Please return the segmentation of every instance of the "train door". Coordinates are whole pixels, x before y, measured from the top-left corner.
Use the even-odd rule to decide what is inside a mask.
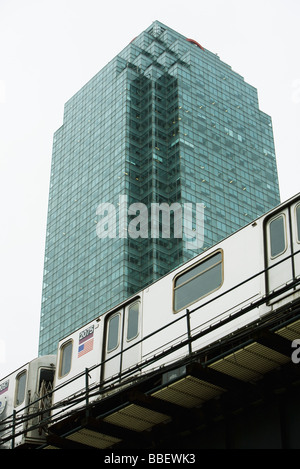
[[[267,292],[271,292],[280,288],[295,278],[295,250],[297,242],[297,212],[294,206],[288,205],[284,207],[278,212],[268,219],[265,229],[266,251],[266,262],[267,272],[266,276],[267,282]],[[287,294],[284,294],[273,299],[270,303],[274,303]]]
[[[51,406],[52,398],[51,393],[53,389],[53,386],[55,370],[53,367],[49,368],[43,368],[45,367],[39,369],[39,379],[37,385],[37,398],[40,398],[39,404],[39,408],[43,411],[50,415],[50,411],[48,410]],[[42,416],[45,418],[45,415]]]
[[[141,302],[139,299],[117,310],[106,317],[105,330],[105,338],[103,350],[103,363],[101,376],[102,384],[110,384],[114,383],[120,379],[122,373],[136,365],[141,359],[140,329],[141,321]]]
[[[298,200],[294,205],[291,210],[291,211],[293,218],[293,243],[294,259],[294,263],[295,277],[299,277],[300,275],[300,251],[299,253],[300,247],[300,201]]]

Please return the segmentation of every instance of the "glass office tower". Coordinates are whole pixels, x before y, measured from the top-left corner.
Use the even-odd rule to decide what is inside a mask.
[[[179,265],[243,226],[280,202],[271,118],[259,109],[257,91],[218,57],[193,40],[189,39],[156,21],[133,41],[65,104],[63,125],[54,134],[45,255],[39,354],[55,353],[57,340],[106,311]],[[160,207],[187,206],[194,215],[189,230],[179,236],[175,228],[175,211],[170,210],[170,233],[164,236],[160,230],[153,234],[151,204]],[[201,243],[186,242],[197,232],[196,206],[202,207]],[[149,208],[147,220],[141,207]],[[164,223],[161,212],[157,229]]]

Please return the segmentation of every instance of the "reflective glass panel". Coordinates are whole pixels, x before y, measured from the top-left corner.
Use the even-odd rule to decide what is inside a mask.
[[[296,208],[296,215],[297,231],[297,240],[300,241],[300,206],[299,204]]]
[[[222,273],[222,254],[219,252],[192,268],[176,279],[174,293],[174,310],[178,311],[186,307],[220,287],[222,283],[223,274]]]
[[[130,340],[134,338],[138,335],[139,312],[139,303],[135,303],[129,307],[128,314],[128,321],[127,336],[127,340]]]
[[[114,316],[109,320],[108,330],[107,349],[108,352],[113,350],[118,346],[119,334],[119,320],[120,316],[119,314]]]
[[[21,405],[24,400],[25,396],[26,382],[27,372],[26,370],[17,376],[16,396],[15,402],[15,406]]]
[[[62,346],[61,351],[60,374],[59,372],[60,377],[64,376],[70,371],[71,367],[72,351],[73,345],[72,341],[68,341],[67,343]]]
[[[284,216],[282,215],[279,217],[270,222],[270,237],[271,253],[271,257],[275,257],[282,253],[285,249],[286,248],[285,233],[285,229]]]

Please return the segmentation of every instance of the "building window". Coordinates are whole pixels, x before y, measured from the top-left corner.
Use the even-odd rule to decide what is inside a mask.
[[[223,265],[222,252],[218,250],[218,252],[210,256],[192,267],[176,277],[174,283],[174,311],[177,312],[216,290],[222,285],[223,279]]]
[[[113,350],[117,348],[119,341],[119,330],[120,314],[118,314],[113,316],[109,319],[108,326],[107,347],[107,352],[111,352]]]
[[[16,387],[15,402],[15,406],[18,406],[22,404],[24,400],[25,396],[26,384],[27,375],[27,371],[25,370],[24,369],[16,378]]]
[[[62,377],[68,374],[71,368],[72,356],[73,344],[72,340],[69,340],[69,341],[62,345],[61,348],[60,355],[60,359],[59,376]]]
[[[281,215],[271,221],[269,226],[270,240],[270,252],[272,259],[278,256],[284,252],[286,248],[285,224],[284,215]]]
[[[128,316],[127,337],[127,341],[129,341],[133,339],[138,336],[139,318],[139,302],[137,302],[130,306],[128,310]]]

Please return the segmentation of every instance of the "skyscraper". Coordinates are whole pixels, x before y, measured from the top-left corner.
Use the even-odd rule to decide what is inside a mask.
[[[194,40],[185,37],[157,21],[136,38],[65,104],[63,125],[54,134],[45,256],[39,353],[55,353],[57,340],[112,307],[171,270],[246,224],[280,202],[271,118],[259,109],[257,91],[218,57]],[[165,215],[172,214],[169,234],[161,231],[165,219],[161,213],[154,226],[152,207],[162,207],[163,202],[166,207],[185,207],[188,217],[176,218],[178,212],[166,211]],[[188,219],[187,228],[178,233],[174,222]],[[197,207],[201,208],[201,222],[197,224]]]

